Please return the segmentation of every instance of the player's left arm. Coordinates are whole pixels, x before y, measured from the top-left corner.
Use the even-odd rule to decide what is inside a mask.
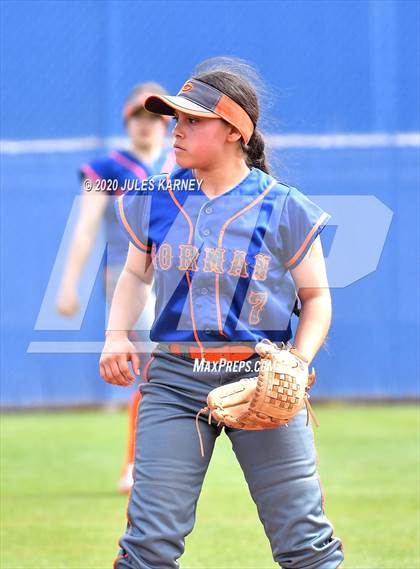
[[[309,250],[298,266],[290,271],[295,284],[298,295],[302,305],[298,325],[293,343],[296,347],[310,362],[314,357],[322,345],[330,327],[332,311],[331,298],[321,241],[318,236]]]

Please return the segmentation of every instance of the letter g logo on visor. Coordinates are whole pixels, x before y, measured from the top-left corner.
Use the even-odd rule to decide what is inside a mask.
[[[188,92],[192,90],[193,88],[193,86],[191,82],[187,81],[183,86],[181,89],[181,92]]]

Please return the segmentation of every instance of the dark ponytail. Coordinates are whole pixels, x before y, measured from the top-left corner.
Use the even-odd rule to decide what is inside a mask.
[[[213,58],[201,64],[193,78],[203,82],[214,87],[228,96],[241,106],[250,117],[254,125],[255,129],[251,138],[247,145],[241,138],[241,147],[244,153],[248,167],[255,167],[269,174],[269,168],[265,153],[265,143],[262,135],[257,129],[258,121],[260,113],[260,107],[257,92],[248,76],[252,75],[256,76],[255,71],[247,64],[243,61],[231,58]],[[201,69],[210,67],[209,70],[201,71]]]
[[[265,153],[265,144],[264,139],[260,132],[256,129],[255,129],[250,140],[247,146],[241,138],[241,146],[246,156],[246,162],[248,167],[254,167],[258,168],[268,174],[269,174],[269,169],[266,158]]]

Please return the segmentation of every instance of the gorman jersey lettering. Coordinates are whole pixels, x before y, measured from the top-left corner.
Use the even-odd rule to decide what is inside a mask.
[[[232,276],[237,276],[248,279],[250,275],[247,269],[247,251],[243,250],[234,250],[230,264],[225,263],[225,249],[218,247],[213,248],[209,247],[204,247],[204,254],[202,266],[198,266],[197,262],[200,256],[197,246],[186,244],[178,244],[178,255],[175,259],[180,271],[184,271],[188,270],[196,272],[200,270],[204,272],[211,272],[222,274],[226,272]],[[167,270],[171,268],[174,257],[172,245],[168,243],[163,243],[156,253],[156,246],[152,245],[152,255],[155,269],[160,269]],[[259,253],[255,256],[254,263],[254,269],[250,278],[257,280],[266,280],[271,257]]]
[[[154,268],[157,301],[151,339],[156,342],[195,342],[199,344],[218,341],[255,342],[265,337],[275,342],[288,340],[291,336],[291,317],[297,293],[289,270],[298,265],[329,219],[329,215],[296,189],[280,183],[255,167],[241,183],[224,194],[210,199],[195,181],[191,170],[178,169],[170,177],[154,176],[154,186],[165,184],[164,191],[149,193],[134,191],[119,197],[116,210],[130,243],[151,256]],[[176,191],[191,181],[192,191]]]

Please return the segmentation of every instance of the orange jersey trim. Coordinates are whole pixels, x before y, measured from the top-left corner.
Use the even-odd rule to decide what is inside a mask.
[[[219,235],[218,246],[222,247],[224,235],[227,227],[233,221],[238,217],[247,211],[252,208],[258,203],[263,200],[266,196],[277,183],[274,179],[265,190],[256,198],[249,204],[241,209],[225,221],[223,225]],[[223,331],[220,300],[220,275],[216,273],[215,278],[216,304],[218,325],[220,334],[226,337],[226,335]]]
[[[198,334],[195,317],[192,296],[192,284],[188,270],[186,270],[185,273],[189,289],[189,303],[194,337],[197,343],[200,347],[201,354],[204,354],[204,347],[201,342]],[[189,227],[189,231],[188,244],[191,245],[192,244],[193,230],[193,225],[192,221],[185,210],[179,202],[173,192],[169,176],[167,178],[168,190],[171,197],[177,207],[184,216],[188,223]]]
[[[123,201],[124,195],[122,195],[118,200],[118,204],[119,212],[122,222],[126,230],[137,246],[143,251],[149,253],[151,252],[151,248],[142,243],[138,238],[130,226],[126,218],[123,205]]]
[[[324,212],[320,217],[316,223],[309,232],[298,250],[293,256],[290,260],[285,263],[285,267],[288,268],[295,263],[305,249],[308,243],[322,223],[328,219],[328,214]]]

